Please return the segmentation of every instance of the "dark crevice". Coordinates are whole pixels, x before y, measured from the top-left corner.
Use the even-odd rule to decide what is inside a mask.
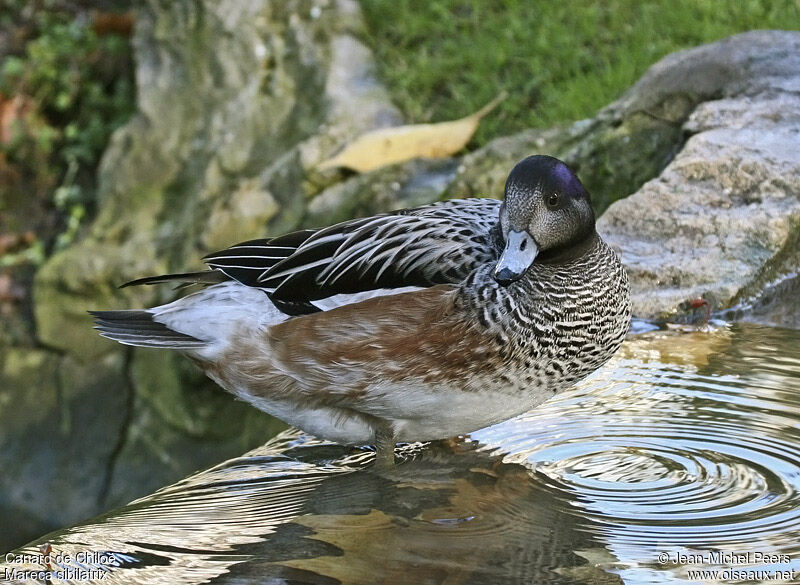
[[[678,119],[671,119],[654,113],[646,109],[635,109],[628,113],[621,120],[619,125],[621,125],[623,120],[628,118],[634,115],[639,114],[646,116],[656,121],[661,122],[670,126],[679,127],[685,123],[689,116],[688,114]]]
[[[53,354],[61,358],[66,358],[70,353],[66,350],[49,344],[42,341],[37,337],[30,348],[48,352]]]
[[[65,405],[65,399],[64,401],[65,391],[63,376],[63,368],[65,360],[65,354],[61,353],[58,357],[56,370],[54,378],[55,380],[55,387],[56,397],[55,395],[57,421],[59,429],[68,429],[68,422],[64,419],[70,415],[66,414]]]
[[[130,429],[132,423],[135,403],[135,387],[131,372],[134,348],[125,348],[124,355],[123,370],[125,383],[123,389],[125,397],[124,415],[117,440],[108,458],[101,487],[98,493],[98,505],[105,506],[111,487],[117,462],[127,442]]]
[[[786,284],[780,284],[786,280],[791,280],[800,270],[800,223],[792,222],[792,226],[789,231],[789,235],[778,250],[762,265],[756,273],[736,294],[730,301],[730,306],[734,307],[741,304],[746,304],[757,301],[760,296],[767,294],[776,287],[780,288]]]

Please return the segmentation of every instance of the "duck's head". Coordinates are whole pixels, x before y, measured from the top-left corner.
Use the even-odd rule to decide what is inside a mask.
[[[505,201],[500,210],[500,224],[505,243],[505,248],[495,268],[494,277],[500,285],[507,285],[521,278],[534,262],[560,262],[579,256],[595,236],[595,219],[588,193],[576,176],[563,162],[550,156],[536,155],[522,160],[512,169],[505,186]]]

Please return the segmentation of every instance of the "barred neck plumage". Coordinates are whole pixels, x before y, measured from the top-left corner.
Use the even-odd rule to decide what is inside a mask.
[[[521,325],[553,323],[569,316],[600,312],[619,304],[620,313],[630,312],[627,296],[628,283],[627,276],[617,255],[600,237],[595,234],[576,249],[545,258],[543,262],[537,260],[519,280],[507,286],[500,286],[492,276],[492,266],[482,266],[472,273],[462,285],[460,297],[464,308],[473,312],[480,326],[493,332],[519,332]]]

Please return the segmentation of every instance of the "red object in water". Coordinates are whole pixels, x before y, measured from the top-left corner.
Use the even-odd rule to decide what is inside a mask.
[[[688,303],[693,309],[697,309],[705,305],[706,311],[706,315],[703,324],[706,324],[709,320],[711,311],[710,304],[707,299],[701,298],[697,298],[688,301]]]

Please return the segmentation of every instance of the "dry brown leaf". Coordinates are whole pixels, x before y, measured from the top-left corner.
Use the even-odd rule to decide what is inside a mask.
[[[128,38],[132,35],[135,20],[132,12],[128,12],[120,14],[114,13],[97,11],[93,15],[92,27],[95,33],[100,36],[115,34]]]
[[[504,91],[483,108],[469,116],[456,120],[442,123],[407,125],[376,130],[363,135],[347,146],[337,155],[320,163],[317,169],[322,170],[337,167],[345,167],[362,173],[387,165],[406,161],[415,158],[440,158],[447,157],[461,150],[468,142],[475,132],[481,119],[499,104],[507,96]]]
[[[0,256],[10,252],[16,251],[17,249],[22,248],[31,244],[35,241],[36,237],[34,231],[28,231],[20,234],[0,234]]]
[[[33,101],[26,96],[20,95],[16,95],[6,100],[0,93],[0,144],[7,144],[11,142],[15,136],[18,130],[16,127],[17,122],[21,120],[30,112],[34,109]]]

